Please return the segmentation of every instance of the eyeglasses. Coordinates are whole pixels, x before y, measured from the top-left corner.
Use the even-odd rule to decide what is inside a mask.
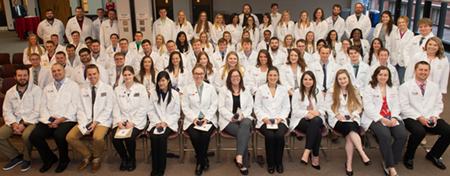
[[[90,55],[88,54],[82,54],[84,55],[80,55],[80,57],[86,57]]]
[[[195,76],[203,76],[205,74],[203,73],[194,73]]]
[[[240,76],[238,75],[232,75],[231,78],[240,78]]]

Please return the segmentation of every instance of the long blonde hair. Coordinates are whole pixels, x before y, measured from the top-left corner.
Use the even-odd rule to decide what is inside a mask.
[[[202,31],[199,36],[199,38],[202,44],[204,42],[201,40],[201,36],[204,35],[206,35],[206,47],[209,48],[210,48],[210,45],[208,36],[206,32],[204,31]]]
[[[203,31],[209,33],[209,27],[210,27],[208,23],[208,20],[206,12],[202,11],[199,15],[198,21],[197,22],[197,26],[195,30],[197,30],[194,32],[199,33],[200,33],[200,32],[203,26],[203,30]],[[206,15],[205,24],[203,25],[201,19],[201,15],[204,14]]]
[[[301,28],[301,22],[302,24],[301,15],[304,13],[306,13],[306,27],[310,27],[310,23],[311,24],[309,20],[309,16],[307,11],[303,11],[300,13],[299,20],[298,25],[297,23],[298,28]]]
[[[293,36],[291,34],[287,34],[284,39],[282,45],[283,47],[291,49],[291,48],[295,48],[295,45]],[[287,37],[291,37],[292,41],[290,45],[289,47],[288,44],[286,42]]]
[[[41,55],[43,54],[42,47],[40,46],[38,37],[35,34],[31,34],[29,37],[27,51],[27,56],[29,57],[32,53],[32,46],[31,41],[30,41],[32,37],[35,37],[36,39],[36,46],[38,49],[38,54]]]
[[[305,36],[305,42],[306,40],[305,45],[306,45],[305,50],[307,52],[311,52],[308,50],[309,46],[308,48],[309,44],[309,41],[307,39],[308,34],[312,33],[313,37],[313,38],[312,42],[311,40],[313,48],[312,51],[313,49],[312,53],[315,53],[315,47],[316,49],[315,42],[315,36],[313,31],[309,31]]]
[[[214,23],[214,27],[216,30],[220,27],[218,27],[218,22],[217,21],[219,16],[222,16],[222,27],[225,27],[226,26],[224,20],[223,19],[223,15],[220,13],[218,13],[215,17]]]
[[[187,24],[187,21],[185,16],[183,20],[182,22],[179,21],[178,14],[183,13],[185,15],[185,12],[182,10],[180,10],[177,15],[177,20],[176,24],[177,26],[181,24],[184,26],[188,25]]]
[[[283,11],[280,19],[277,24],[277,26],[280,26],[281,27],[283,22],[284,14],[287,14],[285,13],[289,14],[289,12],[290,11],[287,10]]]
[[[347,76],[348,82],[347,87],[346,85],[347,93],[347,110],[350,112],[357,111],[361,111],[363,106],[361,101],[361,97],[359,93],[359,90],[354,87],[351,81],[349,74],[346,69],[342,69],[337,71],[336,76],[334,81],[332,96],[333,100],[333,104],[331,105],[331,109],[335,114],[339,114],[340,100],[341,88],[339,84],[338,79],[339,75],[344,74]]]
[[[155,38],[155,45],[157,49],[156,39],[157,37],[161,37],[162,41],[161,45],[158,52],[160,55],[164,53],[162,53],[164,47],[166,47],[165,44],[165,39],[163,35],[162,34],[158,34]]]
[[[230,70],[231,70],[229,64],[228,64],[230,56],[232,55],[236,56],[237,60],[237,62],[235,68],[236,69],[238,69],[242,76],[243,77],[244,77],[245,67],[240,65],[239,58],[238,54],[234,51],[230,51],[227,55],[226,57],[226,61],[224,65],[220,68],[224,68],[222,73],[221,78],[224,79]]]

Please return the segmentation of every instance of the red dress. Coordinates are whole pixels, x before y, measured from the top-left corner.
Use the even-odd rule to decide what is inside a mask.
[[[111,4],[107,3],[106,6],[106,10],[115,9],[115,3],[113,2],[112,1]]]

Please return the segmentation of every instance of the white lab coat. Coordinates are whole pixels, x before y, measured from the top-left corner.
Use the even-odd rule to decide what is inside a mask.
[[[176,23],[175,23],[173,32],[172,36],[175,38],[177,37],[178,33],[182,31],[185,32],[186,36],[186,40],[189,41],[193,40],[194,34],[193,28],[190,22],[186,20],[187,24],[182,26],[181,28],[180,25],[176,25]],[[166,40],[167,42],[167,39]]]
[[[183,93],[184,87],[188,85],[189,83],[189,76],[191,76],[190,71],[185,68],[183,69],[183,73],[181,73],[181,68],[179,68],[179,74],[177,78],[174,77],[174,72],[171,72],[167,69],[163,70],[165,71],[169,74],[171,81],[173,87],[177,82],[177,87],[181,93]]]
[[[26,65],[30,65],[31,63],[29,59],[28,52],[28,47],[26,47],[23,52],[23,63]],[[42,54],[46,53],[45,49],[39,45],[38,44],[36,48],[34,49],[36,50],[31,49],[31,53],[29,54],[35,53],[39,54],[38,46],[39,47],[40,47],[42,52]]]
[[[350,59],[348,55],[347,55],[342,51],[340,51],[339,53],[338,51],[335,62],[340,66],[342,66],[348,63],[348,64],[350,63]],[[360,58],[362,57],[360,56],[359,56]],[[361,58],[360,60],[362,60]]]
[[[228,73],[225,73],[224,77],[222,79],[222,75],[224,71],[224,66],[220,68],[216,75],[214,86],[217,92],[218,92],[219,94],[223,87],[226,87],[226,80],[228,76]],[[246,89],[253,90],[254,84],[252,75],[250,71],[250,69],[248,69],[245,67],[241,65],[241,69],[244,74],[243,77],[243,82]]]
[[[96,63],[102,66],[106,69],[110,67],[111,59],[107,53],[101,50],[98,59],[97,57],[97,61],[92,55],[91,57]]]
[[[338,112],[335,113],[331,108],[332,105],[334,101],[332,96],[333,94],[333,88],[330,88],[327,92],[325,98],[325,105],[326,111],[328,115],[328,123],[333,129],[338,121],[336,117],[337,114],[343,115],[353,115],[357,116],[352,120],[358,123],[359,126],[360,124],[361,118],[359,114],[361,113],[362,109],[351,112],[347,109],[347,100],[343,95],[341,91],[340,98],[340,105],[338,109]],[[362,101],[360,97],[361,97],[358,90],[356,90],[355,95],[358,100],[362,106]]]
[[[82,30],[80,27],[78,23],[77,18],[76,16],[75,16],[68,20],[65,33],[69,43],[72,43],[73,41],[71,34],[73,31],[77,31],[80,32],[80,42],[84,44],[85,41],[83,40],[87,37],[93,37],[93,25],[92,20],[86,17],[84,17]]]
[[[66,62],[66,64],[64,68],[65,70],[65,77],[70,79],[71,75],[73,71],[73,67],[70,66],[70,63]]]
[[[102,22],[106,21],[108,21],[108,18],[106,17],[105,16],[102,20],[102,21],[101,23],[99,18],[97,18],[93,21],[92,22],[93,25],[92,30],[93,28],[92,34],[92,38],[95,39],[100,40],[99,35],[100,30],[101,26],[102,26]]]
[[[207,80],[210,82],[208,83],[214,86],[217,73],[218,74],[216,69],[213,66],[212,70],[213,68],[213,73],[210,73],[207,68],[206,70],[207,78]],[[191,68],[188,74],[187,72],[186,78],[187,76],[188,80],[186,83],[187,84],[189,84],[195,82],[194,77],[191,71],[193,70]]]
[[[233,111],[233,93],[226,87],[225,86],[219,95],[218,100],[219,122],[220,129],[221,131],[225,129],[230,122],[232,122],[232,119],[234,115],[232,111]],[[253,99],[252,94],[251,94],[249,89],[245,89],[245,91],[240,90],[239,100],[240,104],[240,108],[242,111],[242,116],[251,120],[255,119],[251,116],[251,115],[253,107]]]
[[[142,53],[138,55],[138,58],[137,56],[135,62],[134,66],[135,70],[135,73],[138,73],[140,69],[140,65],[142,60],[146,55],[145,52],[142,52]],[[158,61],[160,57],[161,56],[157,53],[152,51],[149,57],[151,57],[151,58],[153,62],[153,66],[155,67],[155,65]]]
[[[300,91],[301,90],[297,89],[293,92],[292,103],[292,107],[291,118],[289,126],[291,131],[293,131],[298,125],[302,118],[303,120],[308,113],[310,111],[306,109],[309,105],[309,100],[306,94],[304,94],[304,99],[302,102],[301,98]],[[320,112],[319,116],[322,120],[325,125],[325,121],[324,117],[326,108],[325,107],[324,98],[322,92],[318,89],[316,87],[316,97],[311,97],[311,103],[313,107],[313,110],[316,110]]]
[[[112,87],[109,85],[100,81],[99,80],[98,86],[95,91],[96,91],[95,102],[92,107],[92,90],[91,85],[81,88],[79,97],[77,114],[78,124],[84,126],[92,122],[98,122],[98,126],[111,127],[112,123],[112,114],[114,93]],[[94,110],[94,113],[91,111]]]
[[[266,83],[267,79],[267,73],[268,69],[262,72],[260,68],[255,66],[251,67],[250,72],[252,75],[253,80],[254,84],[254,86],[252,88],[251,93],[254,95],[258,88],[259,87]]]
[[[336,21],[333,25],[333,16],[328,17],[326,20],[326,21],[328,25],[328,32],[332,30],[334,30],[336,31],[338,35],[338,39],[341,40],[342,40],[344,35],[346,24],[345,20],[339,15],[338,16]]]
[[[398,26],[394,25],[392,27],[391,34],[390,32],[389,36],[385,34],[385,38],[386,42],[384,43],[383,44],[384,48],[386,48],[390,53],[393,49],[392,47],[394,42],[394,34],[397,29],[397,27]],[[373,34],[373,38],[379,38],[382,27],[383,29],[383,25],[382,23],[378,23],[375,28]]]
[[[256,65],[257,64],[257,60],[258,52],[252,49],[252,50],[249,57],[247,57],[244,51],[239,52],[238,55],[240,64],[246,68],[250,68]],[[225,57],[224,62],[226,62],[226,54]],[[220,56],[220,53],[219,54]]]
[[[67,56],[66,64],[70,65],[73,69],[74,68],[80,65],[82,65],[82,63],[78,55],[75,55],[75,57],[73,61],[73,64],[71,64],[68,57]]]
[[[323,39],[327,39],[326,38],[328,34],[328,25],[327,21],[324,20],[322,21],[317,24],[316,24],[315,20],[314,22],[311,22],[314,28],[315,40]]]
[[[243,13],[239,15],[239,26],[242,26],[245,25],[243,26],[247,25],[242,23],[244,23],[244,16],[245,14]],[[259,24],[259,20],[258,18],[255,14],[251,13],[249,14],[254,18],[254,22],[256,26],[259,26],[260,22]]]
[[[225,31],[226,31],[230,32],[232,40],[233,45],[236,45],[241,40],[243,29],[241,26],[242,25],[237,24],[236,27],[232,24],[228,24],[230,25],[227,25]]]
[[[239,53],[239,52],[243,51],[243,45],[242,47],[241,42],[237,43],[236,47],[235,52]],[[252,49],[255,50],[257,49],[257,44],[259,43],[256,43],[252,42]]]
[[[397,29],[393,34],[393,42],[392,49],[390,52],[391,64],[395,66],[396,65],[398,64],[399,66],[406,67],[404,55],[403,53],[406,46],[414,36],[414,33],[410,30],[408,28],[404,35],[402,39],[399,32],[399,29]]]
[[[286,51],[279,49],[278,50],[276,55],[274,55],[274,52],[273,54],[271,47],[269,50],[269,54],[271,55],[273,66],[277,66],[276,67],[283,65],[287,62],[287,59],[288,55]]]
[[[119,30],[118,21],[116,20],[113,21],[113,24],[111,28],[110,23],[111,19],[110,21],[109,19],[104,21],[103,22],[100,27],[99,32],[99,38],[101,46],[105,47],[103,48],[108,48],[111,44],[110,38],[112,34],[119,34]]]
[[[350,35],[353,29],[357,28],[361,29],[363,38],[366,39],[367,39],[371,31],[372,27],[371,21],[369,17],[363,14],[362,13],[358,22],[356,15],[354,14],[346,18],[346,30],[345,32],[347,37],[350,38]]]
[[[270,42],[267,43],[263,40],[262,41],[258,43],[256,51],[258,52],[262,50],[263,49],[268,50],[267,47],[266,43],[267,44],[271,45],[270,44]],[[270,50],[270,46],[269,47]]]
[[[55,52],[56,53],[60,51],[64,51],[62,52],[66,53],[66,58],[67,56],[67,52],[65,46],[64,46],[60,44],[59,43],[56,47]]]
[[[308,66],[314,63],[315,62],[316,62],[315,58],[309,53],[305,51],[303,54],[303,59],[304,57],[305,62]]]
[[[128,65],[133,67],[134,69],[135,70],[136,70],[135,65],[136,59],[138,55],[134,52],[130,50],[128,50],[125,56],[125,61],[124,65]],[[113,56],[110,60],[109,67],[115,67],[116,65],[114,61],[114,57]]]
[[[41,65],[40,68],[38,78],[38,87],[42,88],[41,89],[41,90],[45,88],[48,85],[54,81],[53,77],[52,76],[51,70],[48,69],[48,68]],[[33,67],[29,68],[29,73],[30,77],[29,78],[29,86],[33,85],[34,83],[34,76]]]
[[[72,42],[69,43],[72,44],[76,47],[75,50],[75,54],[79,56],[79,51],[83,48],[88,48],[89,49],[86,44],[82,43],[80,39],[80,43],[79,41],[78,45],[76,45]],[[66,50],[67,52],[67,47]]]
[[[42,89],[34,85],[28,86],[24,93],[21,99],[19,95],[17,89],[17,84],[8,90],[5,95],[3,105],[3,113],[2,115],[4,119],[5,124],[9,126],[14,123],[19,124],[22,119],[25,123],[33,124],[37,124],[40,116],[39,112],[40,110],[40,102],[42,94]]]
[[[113,61],[114,59],[114,57],[115,53],[120,52],[121,52],[121,50],[119,46],[119,44],[117,44],[115,52],[112,45],[112,43],[110,46],[106,48],[106,52]]]
[[[315,53],[311,54],[315,62],[319,61],[320,60],[320,56],[318,51],[318,49]],[[330,54],[328,58],[328,60],[332,62],[337,63],[332,55]]]
[[[281,18],[282,18],[282,14],[281,14],[277,12],[276,14],[270,13],[271,20],[272,24],[274,24],[278,23]],[[273,33],[274,35],[276,34],[274,33]],[[273,16],[274,15],[276,16]]]
[[[150,124],[147,130],[148,131],[155,127],[157,123],[165,122],[170,129],[174,132],[178,131],[178,121],[180,117],[180,108],[181,110],[180,101],[180,97],[176,91],[170,88],[169,89],[172,97],[170,103],[168,103],[169,94],[167,94],[164,100],[161,96],[159,103],[158,98],[158,94],[161,93],[155,90],[151,91],[150,100],[148,104],[148,108],[147,115],[150,121]]]
[[[361,120],[361,125],[366,131],[370,127],[371,123],[380,121],[384,117],[379,114],[382,108],[383,103],[383,99],[381,91],[378,85],[374,88],[370,85],[365,88],[363,95],[363,101],[364,109]],[[386,101],[392,118],[396,118],[398,121],[402,121],[400,114],[399,94],[396,87],[390,87],[386,85]]]
[[[64,40],[65,28],[63,23],[58,19],[54,19],[53,24],[53,25],[50,24],[47,19],[45,19],[39,23],[37,30],[37,35],[42,39],[44,43],[51,40],[51,35],[56,34],[57,34],[59,39],[58,43],[62,45],[63,43],[64,45]]]
[[[295,25],[295,27],[293,31],[293,35],[295,39],[295,41],[299,40],[300,39],[306,39],[306,34],[310,31],[314,31],[314,26],[312,22],[311,21],[309,28],[306,24],[304,29],[301,23],[299,28],[298,26],[299,24],[299,22],[298,21]],[[281,39],[280,38],[278,39],[282,40],[285,38]]]
[[[223,37],[223,33],[226,29],[226,25],[220,25],[219,23],[217,30],[213,24],[210,29],[211,36],[211,40],[212,40],[214,45],[217,46],[218,44],[218,40]],[[221,26],[222,28],[219,27]]]
[[[273,97],[270,91],[268,84],[263,84],[265,85],[260,86],[255,94],[255,98],[254,111],[257,118],[257,123],[255,127],[258,129],[264,124],[263,119],[266,118],[270,119],[279,118],[284,119],[280,123],[284,124],[288,127],[287,120],[288,116],[290,112],[290,108],[289,95],[286,88],[281,85],[277,85],[275,94]]]
[[[143,130],[147,124],[147,111],[149,100],[147,91],[145,87],[141,84],[135,82],[129,89],[129,95],[127,95],[127,89],[125,83],[117,87],[114,91],[113,117],[113,128],[117,127],[119,122],[124,122],[126,121],[134,123],[134,128],[136,128],[139,130]]]
[[[355,74],[354,69],[351,63],[350,62],[343,65],[341,68],[347,70],[350,76],[351,81],[354,87],[360,90],[358,91],[360,92],[364,92],[365,88],[366,88],[368,83],[371,79],[372,73],[374,72],[370,72],[370,67],[366,63],[359,61],[359,65],[357,77],[355,79]]]
[[[368,40],[364,39],[360,39],[361,44],[362,48],[363,55],[364,54],[369,53],[371,45],[370,44]],[[352,42],[354,46],[354,43],[353,38],[350,39]]]
[[[161,71],[165,69],[168,65],[169,63],[170,55],[167,51],[166,53],[162,54],[157,62],[156,61],[155,67],[157,70],[161,70]],[[184,60],[183,58],[185,57],[183,57],[182,60]]]
[[[141,55],[144,51],[142,47],[142,44],[139,48],[138,50],[137,45],[135,41],[130,43],[128,48],[130,52],[131,51],[132,51],[138,55]]]
[[[289,21],[287,27],[284,21],[283,23],[282,21],[281,26],[276,23],[275,31],[276,29],[276,35],[278,39],[278,40],[283,41],[286,35],[289,34],[293,35],[294,33],[295,23],[293,21]]]
[[[40,115],[39,121],[45,124],[49,124],[49,117],[53,116],[58,118],[65,117],[67,122],[77,122],[77,116],[76,118],[77,111],[77,107],[79,99],[80,93],[80,88],[77,83],[67,78],[64,78],[64,82],[58,91],[55,86],[54,82],[46,86],[43,90],[41,99],[40,104],[41,104]]]
[[[323,88],[324,74],[322,65],[319,60],[310,65],[308,65],[309,70],[311,70],[314,74],[316,78],[316,87],[318,87],[322,92],[323,90]],[[327,90],[333,87],[335,77],[337,72],[340,68],[339,67],[336,63],[329,60],[327,65],[326,68],[327,75],[326,78],[326,86]]]
[[[434,35],[431,31],[430,34],[424,37],[425,38],[423,41],[421,45],[420,46],[420,41],[421,41],[423,36],[421,35],[414,36],[413,38],[409,40],[409,41],[404,48],[403,53],[403,57],[405,66],[407,67],[409,66],[409,62],[412,60],[414,55],[423,51],[424,51],[426,43],[427,42],[429,38],[434,37]]]
[[[161,56],[163,56],[166,52],[167,54],[167,49],[165,45],[161,45],[163,46],[159,48],[158,49],[156,43],[155,45],[152,45],[152,51],[157,53]]]
[[[395,67],[389,63],[387,63],[387,66],[391,73],[391,80],[393,85],[397,88],[400,86],[400,83],[397,71]],[[366,79],[367,79],[366,83],[368,84],[371,81],[373,73],[375,72],[376,68],[380,66],[380,63],[378,62],[374,62],[374,64],[370,66],[369,73]]]
[[[224,55],[224,59],[222,61],[222,57],[221,54],[219,50],[217,50],[214,54],[209,57],[210,59],[210,61],[213,65],[216,70],[218,70],[223,66],[226,64],[226,57],[229,51],[227,50]],[[196,61],[192,63],[194,63],[197,61],[195,60]],[[194,54],[192,53],[191,53],[192,55]]]
[[[52,63],[56,63],[56,54],[55,52],[51,58],[49,58],[47,50],[42,56],[41,54],[41,60],[40,65],[41,65],[47,68],[47,69],[51,69]]]
[[[442,99],[442,95],[439,87],[435,82],[427,81],[424,95],[421,94],[421,90],[414,80],[409,80],[400,86],[399,91],[400,108],[401,112],[400,116],[404,119],[410,118],[411,119],[417,120],[417,118],[421,116],[429,120],[434,116],[440,119],[439,115],[443,112],[444,105]]]
[[[203,32],[204,32],[204,27],[203,25],[201,29],[197,34],[196,30],[197,28],[197,24],[196,24],[193,29],[194,38],[199,39],[200,37],[200,33]],[[210,23],[208,20],[207,25],[209,25],[209,32],[206,32],[209,40],[210,38],[211,40],[211,34],[213,26],[211,22]],[[174,38],[177,36],[173,36]]]
[[[278,66],[280,73],[280,81],[283,86],[288,90],[286,91],[292,90],[293,92],[296,88],[295,87],[294,73],[297,77],[297,86],[298,84],[299,88],[302,83],[301,78],[303,74],[301,67],[298,65],[297,65],[295,74],[294,72],[291,66],[292,65],[285,64]],[[307,69],[308,68],[305,68],[305,72]]]
[[[217,94],[213,86],[209,84],[203,83],[202,99],[200,100],[199,94],[196,87],[195,83],[191,83],[184,88],[183,92],[184,92],[181,99],[182,103],[182,109],[185,116],[184,121],[183,130],[186,130],[194,121],[199,115],[201,111],[204,115],[204,119],[206,119],[210,122],[217,128],[217,119],[216,112],[218,107],[217,102]]]
[[[259,28],[255,26],[255,29],[249,29],[245,28],[244,31],[247,30],[248,30],[250,34],[250,38],[253,44],[254,49],[256,49],[256,45],[259,43],[260,39],[260,33]]]
[[[144,83],[142,83],[146,88],[148,92],[150,92],[155,89],[155,85],[152,81],[152,76],[150,75],[148,79],[145,75],[144,78],[142,81]],[[139,73],[138,73],[135,76],[140,82],[141,80]],[[116,76],[112,74],[108,69],[108,73],[112,76]],[[121,78],[123,81],[123,79],[122,75],[120,79],[119,77],[119,82]],[[157,75],[155,75],[155,81],[156,83],[156,79]],[[159,73],[158,72],[157,69],[155,74]],[[114,77],[114,82],[116,78],[117,77]],[[111,76],[110,79],[111,81]],[[114,84],[113,82],[112,84]]]
[[[84,78],[84,70],[83,65],[80,65],[74,68],[71,76],[70,79],[79,84],[80,87],[88,86],[90,83],[88,77]],[[92,60],[90,64],[93,64],[97,66],[99,70],[100,76],[100,81],[107,83],[109,82],[109,78],[107,73],[104,67]]]
[[[117,72],[116,67],[111,67],[107,69],[107,73],[109,77],[109,82],[107,82],[111,87],[112,85],[114,90],[115,89],[114,86],[116,82],[117,78]],[[122,85],[123,81],[124,83],[123,79],[122,70],[120,75],[119,77],[118,86]]]
[[[157,35],[160,34],[162,34],[163,35],[166,42],[170,40],[174,40],[175,41],[176,36],[173,36],[173,33],[175,28],[175,24],[172,20],[167,17],[166,18],[164,25],[162,23],[161,18],[157,19],[153,24],[153,30],[152,43],[156,44],[155,40]]]
[[[438,84],[441,93],[446,94],[447,92],[448,81],[450,72],[449,71],[449,61],[447,57],[445,56],[441,59],[435,58],[433,62],[430,63],[428,60],[426,51],[423,51],[423,52],[415,54],[406,70],[405,77],[405,81],[407,81],[413,79],[415,74],[414,71],[415,64],[420,61],[424,61],[428,62],[431,66],[430,73],[431,76],[432,74],[432,80],[428,79],[428,80],[432,81],[437,84]]]
[[[274,37],[275,35],[275,29],[272,21],[272,24],[268,25],[270,26],[264,27],[264,24],[263,23],[259,25],[259,30],[260,32],[259,37],[260,35],[259,41],[264,41],[264,33],[267,29],[268,30],[271,32],[271,36],[270,38]]]

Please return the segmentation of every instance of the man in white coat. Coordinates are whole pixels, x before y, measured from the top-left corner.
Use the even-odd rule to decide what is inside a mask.
[[[51,71],[46,67],[41,65],[41,57],[36,53],[32,53],[30,56],[30,60],[32,67],[28,70],[30,70],[30,79],[29,84],[34,84],[41,88],[42,89],[53,81],[51,77]]]
[[[75,53],[78,54],[81,49],[84,48],[88,48],[88,47],[84,42],[83,44],[81,39],[80,41],[80,35],[79,31],[73,31],[71,37],[72,37],[72,41],[68,43],[75,45],[73,46],[75,46]]]
[[[119,31],[118,22],[116,18],[116,10],[112,9],[111,8],[108,12],[108,20],[103,21],[99,30],[99,41],[103,48],[108,48],[111,44],[110,38],[112,34],[119,34]]]
[[[75,11],[76,14],[77,15],[68,20],[65,33],[70,44],[73,40],[71,36],[73,31],[77,31],[80,32],[80,36],[83,40],[80,41],[83,42],[86,37],[92,37],[93,27],[92,20],[84,16],[84,11],[81,7],[77,7]]]
[[[238,54],[240,62],[240,64],[249,70],[256,65],[257,61],[257,57],[258,53],[252,49],[252,40],[249,38],[244,38],[242,44],[243,42],[243,50],[240,52]],[[225,61],[226,63],[226,58]],[[226,64],[225,62],[224,64]]]
[[[80,59],[78,55],[78,54],[75,53],[75,49],[76,50],[74,45],[73,44],[69,44],[66,46],[67,60],[68,62],[71,67],[74,68],[82,64]]]
[[[165,37],[163,38],[167,41],[172,40],[177,36],[172,36],[173,31],[175,27],[175,23],[170,19],[167,16],[167,11],[165,8],[161,8],[159,11],[160,18],[156,20],[153,24],[153,31],[152,42],[156,44],[155,39],[157,35],[161,34]]]
[[[133,67],[134,69],[135,65],[135,62],[138,55],[134,52],[130,50],[129,49],[129,44],[127,39],[123,38],[121,40],[120,38],[119,45],[120,49],[120,53],[123,53],[125,56],[125,65],[129,65]],[[110,59],[110,62],[109,67],[115,67],[115,64],[114,59]]]
[[[273,13],[270,13],[271,19],[272,24],[277,24],[279,20],[280,20],[282,15],[278,12],[278,5],[277,3],[273,3],[272,5],[271,3],[271,12]]]
[[[272,33],[270,30],[265,30],[263,33],[264,38],[265,39],[260,42],[259,43],[257,46],[257,52],[258,52],[263,49],[268,50],[270,49],[270,40]]]
[[[102,154],[104,150],[105,142],[104,138],[112,124],[113,94],[113,90],[111,86],[99,80],[100,74],[98,67],[94,65],[88,65],[86,68],[87,76],[90,83],[88,87],[81,88],[79,97],[77,115],[78,125],[73,127],[67,135],[66,140],[70,146],[84,157],[82,164],[78,167],[78,171],[82,171],[92,162],[91,172],[95,174],[101,166],[101,162]],[[92,154],[88,147],[86,147],[80,139],[82,136],[93,134],[93,146],[94,150]]]
[[[109,78],[109,82],[107,82],[108,84],[112,86],[113,90],[114,89],[119,86],[122,85],[123,81],[123,77],[122,72],[125,65],[125,54],[120,52],[119,52],[114,55],[114,63],[115,61],[114,67],[111,67],[107,69],[107,71]]]
[[[143,33],[139,31],[137,31],[134,36],[135,41],[130,43],[129,45],[129,49],[134,52],[138,55],[141,55],[143,51],[143,49],[141,45],[143,40]]]
[[[317,83],[317,87],[321,90],[324,96],[325,96],[326,91],[333,86],[336,73],[339,69],[339,67],[336,63],[329,60],[329,56],[331,50],[329,46],[325,45],[319,50],[320,54],[320,60],[313,63],[314,64],[308,65],[309,69],[313,72],[316,78]]]
[[[73,73],[73,68],[69,65],[71,64],[67,62],[66,54],[64,52],[60,51],[56,53],[55,63],[57,63],[61,65],[62,65],[65,70],[66,74],[64,75],[68,78],[70,78],[72,71]]]
[[[216,70],[219,70],[224,64],[225,66],[226,58],[226,57],[228,53],[227,49],[228,43],[226,39],[222,38],[218,40],[218,50],[210,57],[210,61],[213,65]],[[200,41],[199,41],[195,44],[197,44],[198,50],[200,50]],[[193,68],[193,67],[195,64],[190,67]],[[197,55],[198,53],[194,54]],[[195,48],[194,51],[195,53]],[[248,69],[250,69],[249,67]]]
[[[343,37],[345,30],[346,24],[344,19],[340,16],[341,10],[341,5],[339,4],[335,4],[333,7],[332,12],[332,16],[328,17],[326,20],[326,21],[328,25],[328,32],[332,30],[334,30],[336,31],[338,35],[338,39],[341,40]]]
[[[91,56],[91,51],[87,48],[82,48],[79,53],[81,62],[82,62],[82,65],[80,65],[75,68],[74,69],[70,78],[72,80],[79,84],[80,87],[88,86],[89,84],[89,80],[87,79],[86,70],[86,66],[92,64],[96,65],[99,69],[100,73],[100,79],[101,81],[107,83],[109,80],[109,76],[108,78],[107,73],[104,67],[94,61]]]
[[[157,52],[153,52],[152,49],[152,45],[149,39],[144,39],[141,44],[143,51],[136,59],[134,69],[135,67],[135,73],[137,73],[140,71],[141,63],[142,59],[146,56],[152,57],[151,58],[153,62],[153,67],[155,67],[155,65],[158,61],[160,57],[160,56]]]
[[[45,47],[46,51],[41,57],[41,65],[50,69],[52,60],[54,62],[56,50],[55,52],[55,48],[56,49],[54,44],[53,41],[50,40],[45,43]]]
[[[54,82],[45,87],[43,91],[40,103],[41,106],[39,122],[36,127],[30,135],[30,140],[39,153],[44,164],[40,169],[39,172],[43,173],[49,170],[53,164],[57,162],[58,158],[49,147],[46,138],[53,136],[55,142],[60,156],[58,166],[55,171],[57,173],[63,172],[67,167],[70,161],[68,154],[68,144],[66,140],[66,135],[77,123],[76,112],[80,89],[76,83],[65,77],[65,71],[63,67],[57,63],[52,66],[52,75],[54,79]]]
[[[104,50],[101,50],[101,46],[99,41],[95,39],[92,42],[91,47],[92,53],[92,57],[95,61],[97,63],[102,66],[106,69],[110,67],[109,65],[110,63],[110,59],[108,55]]]
[[[167,52],[162,55],[161,56],[156,65],[155,65],[157,70],[159,71],[163,71],[169,64],[170,57],[171,53],[175,51],[176,49],[175,42],[171,40],[169,40],[166,44]],[[181,58],[183,62],[183,65],[186,65],[186,60],[183,54],[181,53],[180,53],[182,58]]]
[[[93,31],[92,32],[92,36],[90,36],[94,39],[98,39],[99,41],[99,34],[102,23],[102,22],[107,20],[108,19],[104,18],[104,10],[103,8],[99,8],[98,10],[97,8],[97,19],[92,22],[93,25],[92,26]]]
[[[419,28],[420,35],[415,36],[411,39],[409,41],[405,47],[403,53],[405,66],[407,67],[408,66],[410,61],[412,60],[414,55],[425,50],[425,45],[427,42],[429,38],[434,37],[434,35],[432,32],[433,26],[433,22],[428,18],[423,18],[418,21],[417,25]]]
[[[258,17],[254,14],[252,13],[252,9],[250,5],[249,4],[245,4],[243,7],[242,15],[241,13],[239,16],[239,25],[243,27],[247,24],[247,20],[250,15],[254,18],[254,22],[256,26],[259,26],[259,21]]]
[[[346,69],[350,75],[351,81],[355,87],[359,90],[361,96],[364,91],[366,86],[367,86],[369,78],[371,79],[371,73],[373,72],[369,72],[370,68],[369,65],[359,60],[360,56],[360,48],[356,46],[351,46],[353,47],[349,47],[349,49],[350,63],[347,63],[342,66],[342,69]]]
[[[3,168],[3,170],[9,170],[22,163],[21,171],[27,171],[31,166],[31,153],[33,145],[29,139],[29,137],[38,122],[39,116],[41,93],[42,95],[42,89],[33,84],[29,84],[29,71],[27,66],[23,65],[20,65],[14,68],[14,78],[18,84],[9,89],[6,93],[3,105],[3,116],[5,123],[0,129],[0,152],[10,160]],[[23,155],[14,148],[8,140],[8,138],[14,135],[21,135],[23,142]]]
[[[270,45],[269,54],[270,54],[272,59],[273,65],[277,67],[283,65],[287,62],[287,58],[288,54],[284,51],[280,49],[279,48],[279,41],[276,37],[272,37],[270,40]],[[256,64],[256,60],[255,59],[255,63],[253,66],[257,65]],[[256,54],[257,56],[257,53]]]
[[[362,3],[356,3],[354,7],[355,14],[354,14],[350,16],[346,19],[346,28],[345,32],[347,37],[349,37],[353,29],[357,28],[361,29],[363,34],[362,35],[364,39],[367,39],[371,31],[371,29],[372,27],[370,18],[362,13],[363,11],[363,7]]]
[[[450,143],[450,126],[439,116],[443,111],[444,106],[439,86],[435,83],[427,80],[430,73],[430,65],[425,61],[420,61],[414,65],[415,79],[410,80],[401,85],[399,91],[399,98],[400,102],[401,116],[405,124],[406,129],[411,132],[408,142],[403,162],[407,169],[413,169],[413,161],[417,148],[426,135],[427,131],[438,135],[438,139],[430,151],[426,154],[426,159],[430,160],[435,166],[443,170],[447,168],[440,159]]]
[[[297,49],[299,49],[301,53],[302,54],[305,61],[308,66],[315,62],[316,62],[316,61],[312,55],[307,52],[305,52],[306,46],[306,40],[302,39],[298,39],[300,40],[297,40],[296,45]]]
[[[62,45],[63,43],[64,45],[64,33],[65,29],[64,25],[59,19],[55,19],[54,17],[53,10],[51,9],[47,9],[45,15],[46,15],[46,19],[40,22],[37,29],[37,35],[45,42],[49,40],[51,40],[51,35],[54,34],[58,35],[59,40],[58,43]]]
[[[56,34],[52,34],[51,37],[51,42],[52,40],[55,45],[55,52],[61,51],[65,52],[65,47],[64,45],[59,43],[59,36]]]

